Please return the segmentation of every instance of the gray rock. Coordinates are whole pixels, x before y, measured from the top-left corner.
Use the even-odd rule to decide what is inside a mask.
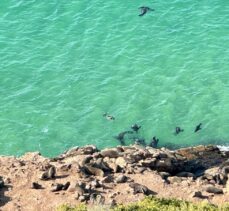
[[[219,194],[223,194],[223,190],[219,188],[213,186],[209,186],[206,188],[206,192],[210,193]]]

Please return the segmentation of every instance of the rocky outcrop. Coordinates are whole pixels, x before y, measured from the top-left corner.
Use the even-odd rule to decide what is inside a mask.
[[[226,152],[222,153],[216,146],[202,146],[186,148],[172,151],[165,148],[157,149],[150,147],[143,147],[138,145],[126,146],[119,146],[115,148],[106,149],[99,151],[95,146],[89,145],[84,147],[75,147],[55,158],[44,158],[38,153],[28,153],[19,158],[8,158],[2,157],[0,169],[4,176],[0,178],[0,189],[4,190],[7,186],[11,188],[9,194],[35,194],[31,199],[41,192],[46,204],[48,204],[48,199],[60,196],[64,198],[67,203],[70,198],[73,203],[81,202],[113,205],[119,202],[123,202],[127,198],[135,199],[147,195],[178,196],[193,200],[216,197],[223,197],[229,193],[229,161]],[[18,210],[14,206],[7,210]],[[40,208],[37,210],[45,210],[45,208]],[[22,200],[27,200],[26,195]],[[48,196],[46,201],[44,195]]]

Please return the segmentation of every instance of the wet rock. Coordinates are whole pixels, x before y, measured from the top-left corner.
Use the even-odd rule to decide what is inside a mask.
[[[155,194],[155,192],[154,192],[146,187],[146,186],[136,183],[130,183],[129,185],[133,190],[134,194],[141,193],[145,194],[143,195],[148,195]]]
[[[42,185],[38,184],[40,183],[34,182],[33,181],[31,188],[34,189],[42,189]]]
[[[117,149],[105,149],[100,152],[100,153],[103,157],[116,158],[117,158],[121,155]]]
[[[223,194],[223,190],[219,188],[213,186],[209,186],[205,189],[206,191],[206,192],[210,193],[219,194]]]
[[[127,181],[128,177],[124,175],[119,175],[115,180],[116,183],[125,183]]]
[[[51,190],[52,192],[56,192],[62,190],[63,186],[63,184],[57,183],[58,184],[53,184]]]

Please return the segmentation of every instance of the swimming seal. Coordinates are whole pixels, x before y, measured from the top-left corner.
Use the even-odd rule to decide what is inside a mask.
[[[135,123],[135,124],[131,126],[131,129],[136,132],[138,132],[138,130],[142,127],[140,126]]]
[[[138,8],[141,10],[141,14],[139,14],[139,16],[143,16],[149,11],[154,11],[154,10],[148,7],[143,6]]]
[[[200,125],[197,125],[194,132],[197,132],[202,129],[201,127],[202,123],[198,124]]]
[[[115,117],[111,115],[107,114],[109,113],[104,113],[103,116],[104,117],[108,120],[115,120]]]
[[[124,145],[125,145],[124,138],[125,135],[128,134],[133,134],[133,131],[126,131],[119,133],[118,136],[115,136],[113,137],[120,141],[121,144]]]
[[[179,127],[176,127],[175,130],[175,135],[180,134],[178,133],[185,131]]]

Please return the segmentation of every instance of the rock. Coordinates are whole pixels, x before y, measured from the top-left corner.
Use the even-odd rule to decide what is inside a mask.
[[[94,193],[90,195],[90,201],[95,204],[104,204],[105,202],[105,197],[100,194],[96,193]]]
[[[206,192],[210,193],[219,194],[223,194],[223,190],[219,188],[213,186],[209,186],[206,188]]]
[[[180,183],[184,180],[180,177],[174,176],[172,177],[168,177],[169,182],[172,183]]]
[[[125,183],[127,180],[129,178],[124,175],[120,175],[115,179],[116,183]]]
[[[34,182],[32,183],[32,187],[30,188],[35,189],[42,189],[42,185],[38,184],[40,183]]]
[[[85,164],[85,166],[87,173],[91,174],[91,175],[103,177],[104,175],[104,174],[103,170],[102,170],[98,168],[92,167],[92,166],[87,164],[86,166]]]
[[[62,190],[63,186],[63,184],[57,183],[58,184],[53,184],[51,190],[52,192],[56,192]]]
[[[152,191],[145,186],[137,183],[130,183],[129,185],[133,190],[134,194],[141,193],[143,193],[145,195],[155,194],[156,193]]]
[[[103,157],[116,158],[117,158],[121,155],[117,149],[105,149],[100,152],[100,153]]]
[[[122,157],[118,157],[115,162],[116,164],[122,168],[125,168],[127,164],[126,160]]]

